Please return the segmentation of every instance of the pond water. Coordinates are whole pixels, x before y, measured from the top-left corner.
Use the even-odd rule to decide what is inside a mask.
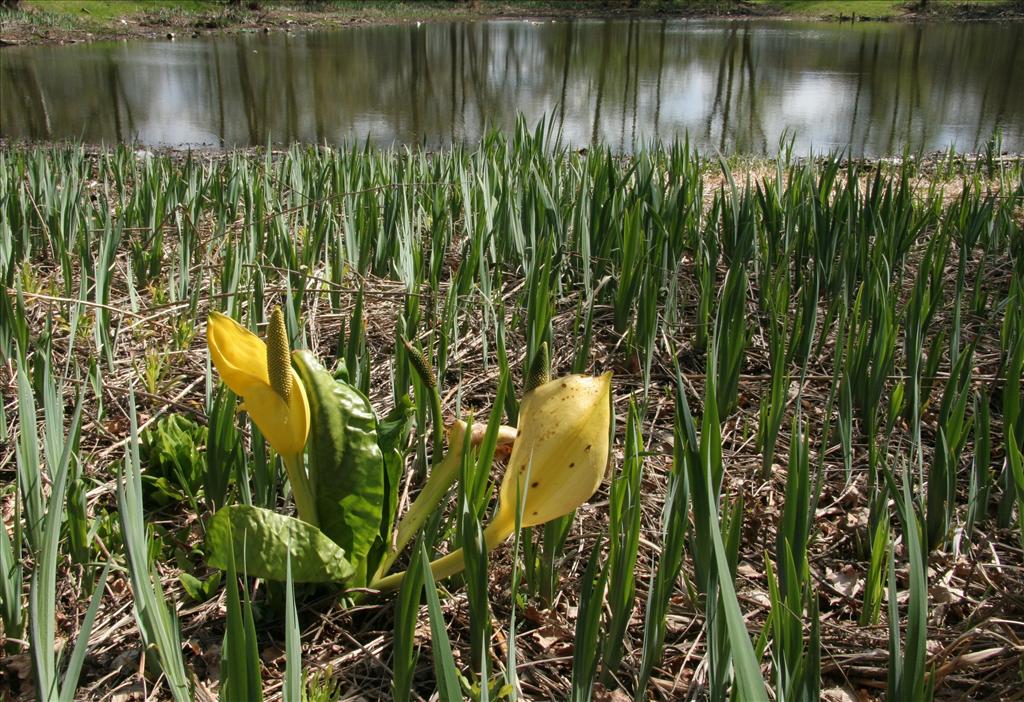
[[[545,22],[511,21],[356,27],[326,33],[261,33],[197,39],[5,48],[0,51],[0,137],[37,139],[81,139],[88,142],[136,141],[149,145],[234,147],[293,141],[338,144],[355,142],[444,144],[475,141],[490,128],[513,129],[518,112],[532,125],[546,116],[567,142],[580,147],[599,140],[622,152],[648,140],[684,138],[709,152],[774,153],[782,139],[792,138],[796,153],[847,148],[852,155],[885,155],[903,150],[980,149],[998,128],[1004,149],[1024,152],[1024,23],[830,24],[777,21],[581,20]]]

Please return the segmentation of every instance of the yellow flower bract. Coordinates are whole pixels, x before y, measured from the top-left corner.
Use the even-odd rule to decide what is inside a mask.
[[[548,382],[527,393],[520,404],[519,419],[512,451],[499,494],[499,508],[483,533],[487,550],[493,549],[515,532],[517,507],[521,503],[521,526],[536,526],[568,514],[588,500],[596,492],[604,477],[608,465],[611,422],[611,372],[600,376],[571,375]],[[439,580],[460,572],[465,566],[463,549],[459,549],[430,563],[434,578]],[[464,423],[456,422],[449,437],[451,456],[459,456],[466,427]],[[387,590],[397,588],[405,576],[404,572],[376,579],[370,586],[376,589]]]
[[[281,455],[294,455],[303,453],[310,424],[309,407],[304,388],[294,370],[289,367],[292,390],[287,401],[271,386],[268,370],[267,346],[265,342],[230,318],[213,311],[208,318],[207,341],[212,361],[225,384],[243,400],[243,406],[272,447]]]
[[[609,452],[611,372],[600,376],[572,375],[556,379],[538,387],[526,394],[521,403],[517,435],[501,487],[499,509],[494,523],[514,521],[517,495],[524,501],[521,517],[523,527],[540,525],[569,513],[590,498],[600,485],[606,471]]]

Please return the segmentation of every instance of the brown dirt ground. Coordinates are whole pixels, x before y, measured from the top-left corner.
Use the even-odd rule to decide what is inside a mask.
[[[994,699],[1017,684],[1024,655],[1024,608],[1021,554],[1015,533],[986,527],[977,533],[973,544],[960,543],[929,561],[932,602],[929,623],[929,648],[940,684],[940,699]],[[845,486],[837,459],[827,458],[825,486],[815,517],[816,534],[810,558],[821,602],[823,686],[832,700],[875,700],[885,690],[888,628],[855,626],[862,586],[867,515],[863,475]],[[764,476],[750,435],[766,379],[764,335],[756,328],[741,383],[740,410],[723,426],[723,454],[727,475],[722,494],[730,501],[742,497],[746,506],[737,589],[752,632],[761,628],[769,609],[762,559],[772,543],[786,474],[780,465]],[[561,591],[549,608],[521,610],[517,642],[525,697],[537,700],[564,698],[571,669],[576,584],[598,535],[606,531],[607,484],[578,512],[566,544]],[[391,636],[391,602],[374,602],[344,610],[326,602],[309,604],[302,614],[305,665],[332,674],[347,699],[377,699],[386,688]],[[89,653],[80,699],[164,699],[158,687],[144,690],[140,674],[143,655],[129,606],[131,595],[125,573],[114,573]],[[651,423],[643,429],[651,456],[645,463],[644,537],[637,569],[637,617],[631,625],[628,646],[632,652],[640,645],[642,605],[657,544],[664,478],[670,459],[673,372],[669,355],[655,360]],[[681,593],[673,602],[668,618],[669,644],[652,683],[662,699],[675,699],[692,684],[707,680],[702,658],[704,619]],[[401,308],[403,291],[391,280],[366,280],[368,351],[381,378],[370,401],[381,415],[389,404],[384,376],[393,347],[394,320]],[[176,356],[167,372],[173,384],[159,396],[139,395],[140,422],[147,423],[168,412],[202,413],[203,337],[197,334],[190,353]],[[199,605],[185,604],[179,612],[189,665],[201,681],[216,681],[225,611],[220,597]],[[451,367],[462,367],[461,401],[487,415],[497,383],[495,364],[484,373],[482,338],[472,332],[463,339]],[[618,351],[621,340],[607,330],[595,338],[594,362],[616,371],[617,423],[621,432],[629,393],[643,391],[637,365]],[[121,455],[125,425],[86,423],[81,438],[90,473],[108,475]],[[497,625],[492,652],[499,665],[508,646],[502,629],[511,612],[508,547],[492,554],[492,609]],[[125,319],[125,333],[138,334],[148,349],[168,344],[178,307],[155,305]],[[811,437],[818,437],[832,367],[828,343],[800,396]],[[320,299],[307,312],[313,350],[324,356],[332,349],[351,309],[330,310]],[[29,699],[32,687],[27,653],[9,655],[0,666],[0,699]],[[284,668],[283,641],[267,632],[281,627],[262,622],[260,640],[267,694],[279,691]],[[443,604],[457,657],[468,653],[468,605],[464,591],[456,586]],[[699,408],[703,381],[698,361],[685,351],[686,337],[678,339],[690,406]],[[81,616],[82,603],[74,598],[75,573],[62,570],[67,607],[58,613],[58,630],[67,632]],[[988,339],[978,348],[976,377],[997,373],[999,339]],[[554,338],[572,338],[576,298],[559,299]],[[89,492],[90,509],[115,510],[112,481],[100,484]],[[27,299],[32,323],[44,325],[54,301],[38,294]],[[198,531],[194,517],[168,512],[154,514],[152,523]],[[162,564],[164,588],[173,600],[187,603],[173,565]],[[131,379],[110,377],[106,402],[124,405]],[[420,632],[422,681],[431,680],[429,630]],[[995,265],[987,281],[996,291],[1008,284],[1009,271]],[[0,367],[0,383],[7,403],[13,383],[12,369]],[[599,310],[594,329],[611,330],[610,310]],[[683,298],[693,303],[692,276],[684,275]],[[555,352],[552,367],[564,371],[572,360]],[[446,414],[454,413],[454,383],[444,397]],[[776,452],[787,456],[790,438],[784,429]],[[509,349],[522,349],[522,339],[510,328]],[[751,166],[752,180],[765,177],[771,169]],[[0,467],[11,462],[10,447],[0,450]],[[959,178],[945,180],[952,194],[959,190]],[[9,499],[0,508],[6,521],[12,517]],[[934,414],[926,417],[926,433],[934,433]],[[506,292],[510,297],[522,281],[508,281]],[[863,461],[867,446],[857,443],[857,462]],[[620,699],[600,688],[595,699]],[[468,310],[461,328],[475,329]],[[114,300],[112,306],[128,309],[128,299]],[[896,543],[897,557],[905,563],[902,543]],[[813,440],[811,459],[816,462],[819,443]],[[637,659],[627,657],[627,675]],[[709,189],[719,176],[711,172]]]

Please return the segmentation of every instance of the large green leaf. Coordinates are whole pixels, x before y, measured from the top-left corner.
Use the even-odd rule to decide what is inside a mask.
[[[208,524],[206,543],[209,565],[227,571],[232,557],[239,571],[251,576],[272,580],[285,581],[287,577],[289,552],[291,556],[291,569],[293,582],[342,582],[352,577],[354,570],[343,549],[317,528],[303,521],[262,508],[239,504],[223,508],[217,512]]]
[[[308,351],[298,351],[292,356],[309,400],[311,423],[308,443],[310,483],[316,500],[320,530],[347,552],[356,572],[351,584],[357,586],[366,584],[367,557],[380,530],[385,493],[385,463],[377,438],[377,419],[370,404],[365,396],[349,384],[334,378]]]

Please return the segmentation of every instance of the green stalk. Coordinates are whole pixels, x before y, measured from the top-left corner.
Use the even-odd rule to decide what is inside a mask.
[[[299,517],[303,521],[313,526],[319,526],[319,522],[316,502],[305,467],[302,454],[282,454],[281,456],[291,486]]]
[[[441,580],[461,572],[465,567],[465,555],[461,548],[429,563],[430,570],[435,580]],[[483,531],[484,553],[489,552],[508,539],[515,530],[515,525],[508,520],[504,519],[490,523]],[[404,571],[384,577],[375,577],[369,587],[383,592],[392,590],[400,587],[406,575]]]
[[[458,671],[444,620],[436,585],[426,561],[427,557],[426,545],[421,541],[419,545],[420,551],[420,562],[423,573],[423,583],[426,595],[431,634],[435,675],[440,700],[456,700],[462,697]],[[482,681],[485,688],[487,681]]]
[[[394,619],[394,634],[392,650],[393,660],[393,677],[391,683],[392,699],[396,702],[407,702],[411,699],[418,654],[415,634],[423,588],[423,576],[424,570],[421,566],[421,560],[424,548],[414,548],[410,564],[410,577],[404,581],[396,600]]]
[[[1020,533],[1020,543],[1024,547],[1024,453],[1017,446],[1014,429],[1011,425],[1008,429],[1008,439],[1007,470],[1012,475],[1014,490],[1016,497],[1018,517],[1018,525]]]
[[[974,454],[969,484],[969,495],[968,512],[965,529],[968,538],[972,538],[975,525],[986,518],[991,486],[990,455],[991,446],[990,431],[990,411],[988,393],[982,390],[976,393],[974,400]]]
[[[891,554],[891,543],[890,522],[888,508],[888,495],[886,491],[878,491],[871,500],[868,533],[870,540],[869,566],[864,588],[863,603],[858,622],[861,626],[877,624],[881,609],[883,591],[884,569]]]
[[[294,585],[291,566],[291,557],[290,552],[286,562],[286,585],[285,634],[285,672],[283,682],[283,696],[285,700],[301,699],[303,689],[301,635],[301,631],[295,599]]]
[[[685,539],[689,525],[688,516],[689,496],[685,470],[686,450],[680,396],[685,391],[677,385],[676,408],[676,417],[674,425],[673,464],[662,512],[661,539],[663,546],[661,554],[650,580],[644,618],[642,655],[634,699],[638,702],[646,698],[648,684],[655,667],[661,662],[667,630],[667,617],[671,598],[678,580],[685,553]]]
[[[452,450],[434,468],[428,478],[426,484],[399,523],[393,543],[384,555],[371,581],[379,581],[388,571],[400,554],[434,511],[440,501],[460,474],[463,451]],[[441,578],[435,575],[436,580]]]

